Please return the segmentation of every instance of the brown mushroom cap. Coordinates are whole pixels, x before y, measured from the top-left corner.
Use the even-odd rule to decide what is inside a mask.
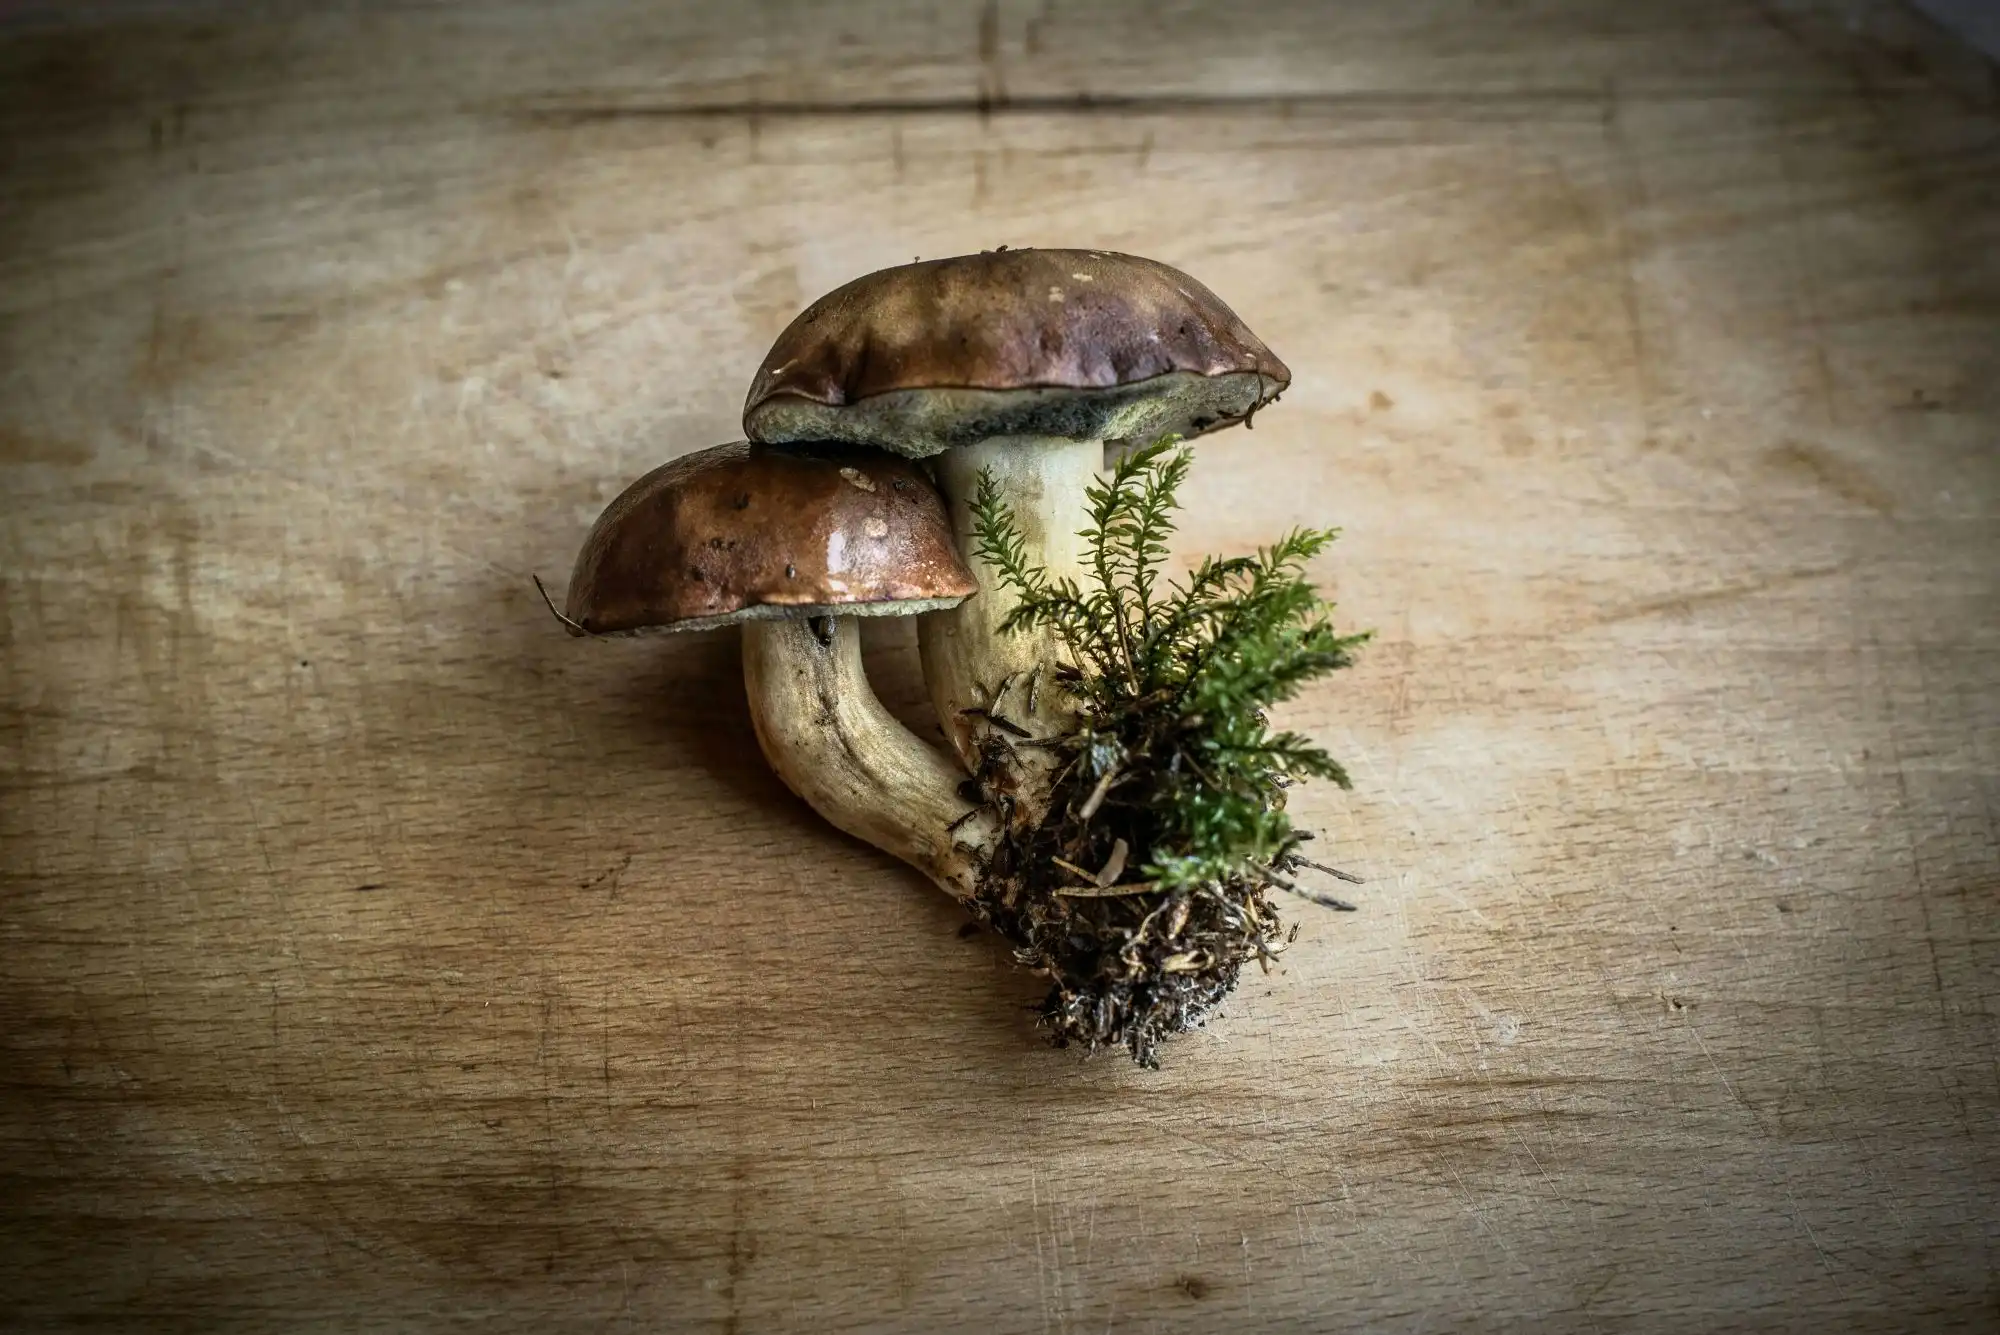
[[[1150,259],[1105,251],[1029,249],[992,252],[894,267],[856,279],[813,303],[779,336],[754,379],[745,407],[745,434],[757,441],[842,440],[920,457],[995,436],[1034,435],[1147,443],[1169,433],[1190,437],[1244,420],[1289,385],[1290,371],[1214,293],[1187,275]]]
[[[583,633],[702,629],[760,617],[909,614],[954,606],[977,588],[955,547],[944,505],[930,483],[906,459],[850,448],[803,451],[738,443],[685,455],[641,477],[607,507],[586,538],[569,586],[566,614]]]

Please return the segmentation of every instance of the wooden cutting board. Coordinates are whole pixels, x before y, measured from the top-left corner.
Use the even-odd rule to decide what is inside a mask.
[[[316,17],[20,12],[0,30],[0,1293],[9,1325],[994,1330],[1840,1328],[1995,1324],[2000,1154],[1995,928],[2000,886],[2000,143],[1989,82],[1943,81],[1881,6],[1533,4],[768,3],[364,8]],[[1314,573],[1377,638],[1358,667],[1285,711],[1350,765],[1356,790],[1304,789],[1296,807],[1366,884],[1354,916],[1295,906],[1299,944],[1154,1072],[1041,1047],[1025,1010],[1037,987],[916,875],[822,825],[761,766],[727,637],[579,644],[552,625],[528,577],[562,577],[598,507],[655,462],[734,437],[750,371],[802,303],[867,269],[1001,244],[1118,247],[1181,265],[1223,295],[1296,371],[1283,404],[1202,446],[1176,553],[1243,550],[1301,522],[1346,530]],[[883,697],[926,726],[908,625],[868,641]]]

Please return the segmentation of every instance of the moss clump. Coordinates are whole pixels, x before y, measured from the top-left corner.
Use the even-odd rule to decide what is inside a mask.
[[[1303,568],[1337,536],[1333,530],[1298,530],[1251,556],[1207,559],[1180,583],[1160,578],[1190,453],[1171,438],[1129,455],[1089,492],[1089,588],[1030,564],[1021,528],[986,478],[975,500],[977,549],[1019,601],[1005,622],[1006,630],[1052,629],[1070,653],[1052,684],[1076,698],[1077,730],[1039,744],[1055,748],[1059,762],[1045,818],[1032,829],[1010,828],[990,861],[973,910],[1013,943],[1018,959],[1053,981],[1040,1013],[1054,1043],[1124,1047],[1141,1065],[1157,1066],[1160,1041],[1201,1023],[1234,985],[1245,963],[1267,964],[1289,942],[1268,892],[1276,887],[1340,909],[1352,906],[1301,886],[1295,876],[1307,867],[1350,879],[1301,855],[1311,833],[1295,828],[1285,811],[1285,789],[1303,777],[1350,784],[1338,762],[1297,732],[1271,730],[1266,710],[1311,681],[1347,666],[1367,634],[1339,635]],[[987,739],[996,754],[1017,743],[995,730]]]

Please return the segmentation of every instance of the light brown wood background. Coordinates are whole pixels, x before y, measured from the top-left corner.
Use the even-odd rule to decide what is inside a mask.
[[[2000,972],[2000,135],[1988,70],[1954,66],[1882,6],[1706,3],[740,3],[371,7],[250,19],[209,6],[85,22],[20,12],[0,37],[0,1036],[0,1320],[19,1325],[395,1328],[1105,1331],[1976,1327],[2000,1323]],[[1256,978],[1158,1074],[1039,1047],[1022,1008],[1038,989],[915,875],[824,827],[762,769],[726,638],[579,644],[551,625],[528,574],[561,577],[599,505],[656,461],[733,437],[750,370],[800,304],[869,268],[1004,243],[1124,247],[1184,266],[1225,296],[1297,372],[1281,406],[1202,445],[1179,551],[1240,550],[1297,522],[1346,528],[1316,573],[1378,638],[1360,667],[1287,711],[1352,765],[1356,791],[1305,790],[1298,806],[1367,884],[1356,916],[1309,911],[1283,974]],[[922,722],[910,628],[885,627],[869,651],[884,696]]]

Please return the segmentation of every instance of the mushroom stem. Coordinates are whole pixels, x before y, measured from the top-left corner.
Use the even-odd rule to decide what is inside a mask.
[[[855,617],[754,619],[743,623],[743,666],[753,723],[762,752],[783,782],[831,824],[918,868],[954,898],[970,897],[995,832],[993,815],[960,797],[964,772],[891,716],[868,686]]]
[[[972,505],[983,472],[989,473],[1024,534],[1029,560],[1046,568],[1050,576],[1085,582],[1083,542],[1078,534],[1087,521],[1086,489],[1097,479],[1104,449],[1099,441],[1051,437],[1003,437],[945,451],[936,461],[936,479],[949,507],[954,535],[978,585],[978,593],[956,607],[918,619],[922,664],[941,725],[968,766],[977,769],[981,727],[971,709],[999,711],[1011,723],[1039,738],[1070,730],[1075,720],[1063,693],[1046,677],[1050,669],[1068,657],[1055,636],[1046,630],[1005,634],[999,627],[1017,599],[1002,586],[997,570],[974,554],[977,543]],[[1048,751],[1029,747],[1016,752],[1019,769],[1032,773],[1054,762]],[[1031,784],[1025,784],[1026,815],[1040,816]],[[1006,699],[995,699],[1005,685]]]

